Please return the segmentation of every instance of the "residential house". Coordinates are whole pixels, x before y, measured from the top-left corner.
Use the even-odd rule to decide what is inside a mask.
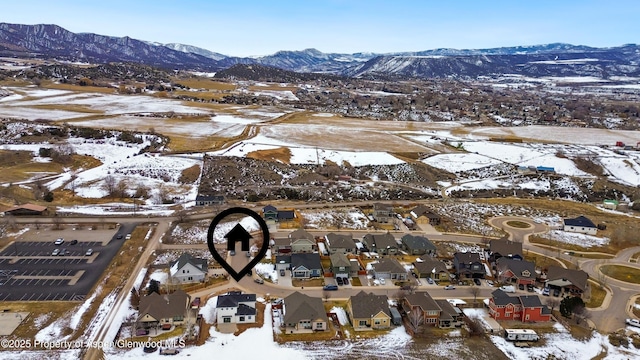
[[[410,214],[416,223],[421,224],[425,224],[436,225],[440,224],[441,218],[438,214],[434,213],[431,209],[424,205],[420,205],[410,211]]]
[[[291,269],[293,278],[306,278],[319,277],[323,276],[323,272],[321,264],[321,260],[319,254],[315,253],[299,253],[295,254],[291,254]]]
[[[511,241],[507,239],[492,239],[489,243],[489,262],[494,264],[496,260],[503,257],[521,260],[523,259],[522,243],[518,242]]]
[[[549,266],[546,276],[546,283],[549,287],[561,289],[566,293],[576,296],[580,296],[587,289],[589,276],[585,271],[568,269],[558,266]]]
[[[295,253],[306,253],[313,252],[317,251],[317,245],[314,236],[308,232],[303,229],[297,229],[289,234],[288,236],[290,240],[291,247],[291,251]]]
[[[309,333],[319,331],[324,331],[328,330],[329,321],[323,304],[322,299],[308,296],[299,292],[295,292],[284,299],[284,320],[282,324],[286,334],[301,333]]]
[[[596,235],[597,231],[597,227],[591,220],[584,216],[579,216],[575,218],[570,218],[564,219],[564,226],[563,230],[569,232],[573,232],[582,233],[590,235]]]
[[[325,244],[330,254],[338,253],[349,254],[356,254],[357,250],[355,242],[354,242],[351,234],[342,234],[330,233],[325,236]]]
[[[551,312],[549,308],[541,303],[540,298],[536,295],[529,295],[511,296],[499,289],[492,292],[492,296],[489,300],[489,315],[496,320],[516,320],[524,322],[535,322],[550,321],[551,317]]]
[[[442,328],[448,328],[454,326],[461,326],[464,314],[460,308],[454,306],[447,300],[441,299],[443,300],[435,300],[436,304],[440,307],[441,311],[440,316],[438,320],[439,321],[438,326]]]
[[[284,270],[289,270],[291,267],[291,255],[277,255],[275,259],[275,268],[277,271]]]
[[[377,263],[373,263],[371,264],[373,276],[377,279],[389,279],[399,281],[407,281],[407,272],[405,268],[394,258],[383,258]]]
[[[486,273],[484,265],[481,260],[479,254],[475,253],[467,252],[455,252],[453,261],[456,273],[459,279],[466,278],[484,278]]]
[[[263,217],[266,220],[270,220],[277,221],[278,219],[278,212],[277,208],[271,205],[267,205],[262,209]]]
[[[498,281],[506,283],[511,283],[519,285],[535,285],[535,281],[537,276],[534,263],[529,261],[512,259],[504,257],[500,257],[496,262],[496,277]]]
[[[352,325],[355,331],[361,331],[379,329],[385,329],[390,327],[392,317],[389,309],[388,298],[386,295],[376,295],[372,293],[368,294],[361,290],[358,294],[350,297],[347,303],[347,312]]]
[[[369,251],[377,253],[381,255],[390,255],[397,254],[399,249],[399,245],[393,235],[388,232],[384,234],[366,234],[363,238],[362,243]]]
[[[427,238],[423,236],[416,236],[409,234],[405,234],[401,239],[402,248],[410,254],[415,255],[422,255],[426,254],[435,255],[436,253],[436,246]]]
[[[46,206],[42,206],[33,204],[25,204],[21,205],[17,205],[10,208],[4,211],[4,215],[21,216],[35,216],[48,215],[48,210]]]
[[[224,196],[220,195],[209,195],[197,194],[195,202],[197,207],[198,206],[205,206],[220,205],[224,204]]]
[[[295,211],[291,209],[287,209],[285,210],[278,210],[277,215],[277,221],[282,223],[283,222],[292,221],[296,218],[295,213]]]
[[[206,259],[200,258],[196,258],[187,253],[183,253],[178,259],[171,264],[169,271],[170,276],[173,283],[186,283],[205,282],[208,272],[208,263]]]
[[[391,205],[380,203],[373,203],[373,211],[372,215],[375,221],[379,223],[389,223],[393,221],[395,214]]]
[[[238,291],[234,292],[231,292],[226,295],[219,295],[217,299],[216,310],[217,324],[228,323],[255,323],[257,314],[256,309],[256,294],[243,294]]]
[[[412,311],[417,312],[422,318],[425,326],[431,326],[435,327],[439,325],[439,321],[442,311],[440,307],[430,295],[426,292],[417,292],[405,296],[401,304],[402,308],[406,314],[411,314]]]
[[[435,259],[428,255],[426,255],[419,258],[422,261],[417,261],[413,263],[414,269],[414,273],[420,278],[430,278],[436,281],[445,280],[450,280],[450,276],[445,264],[442,261]]]
[[[289,238],[275,238],[274,240],[273,238],[273,243],[272,250],[274,254],[289,254],[292,252],[291,239]]]
[[[347,257],[347,256],[341,253],[330,254],[330,259],[332,268],[332,272],[335,277],[350,277],[351,271],[351,261]]]
[[[139,326],[147,328],[152,327],[158,327],[167,324],[172,325],[179,325],[183,324],[190,308],[191,300],[190,296],[181,289],[179,289],[170,294],[160,295],[154,292],[149,295],[140,297],[138,309],[139,309],[138,315],[136,322]]]

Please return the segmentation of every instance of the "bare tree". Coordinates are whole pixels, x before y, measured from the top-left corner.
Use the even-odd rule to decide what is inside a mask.
[[[546,303],[551,309],[551,311],[554,311],[556,307],[558,307],[560,303],[560,302],[557,298],[553,298],[551,297],[547,299]]]
[[[175,215],[177,224],[178,223],[182,223],[186,220],[187,216],[188,215],[186,210],[182,209],[177,211],[176,211]]]
[[[323,291],[323,298],[326,303],[331,297],[333,295],[328,291]]]
[[[419,333],[423,331],[424,330],[423,325],[425,324],[425,320],[424,313],[419,307],[413,307],[411,311],[410,311],[408,315],[408,319],[413,328],[413,329],[415,333]]]
[[[126,189],[127,191],[128,186],[127,182],[123,179],[118,182],[117,181],[115,193],[114,195],[116,195],[121,199],[123,199],[126,194]]]
[[[103,190],[107,192],[109,197],[113,197],[115,193],[117,187],[117,182],[114,176],[112,175],[108,175],[104,178],[104,182],[102,186]]]
[[[58,230],[62,229],[62,220],[60,217],[56,216],[52,218],[53,228],[54,230]]]
[[[476,336],[481,334],[485,331],[480,320],[478,317],[465,317],[465,322],[468,328],[469,334],[472,336]]]
[[[471,286],[470,288],[469,286],[469,291],[474,298],[474,303],[478,302],[477,301],[477,296],[478,296],[480,292],[480,288],[477,286]]]

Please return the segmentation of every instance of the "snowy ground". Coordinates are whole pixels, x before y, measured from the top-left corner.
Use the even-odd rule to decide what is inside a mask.
[[[270,263],[258,263],[254,268],[257,274],[266,279],[270,279],[273,283],[277,283],[278,281],[278,273],[275,269],[275,268],[274,264]]]
[[[547,233],[539,235],[541,237],[556,241],[573,245],[577,245],[585,248],[606,246],[609,243],[610,239],[606,237],[599,237],[585,234],[577,233],[567,232],[560,230],[552,230]]]
[[[319,210],[300,210],[301,215],[306,221],[306,227],[311,228],[322,228],[335,227],[338,223],[342,229],[367,229],[369,221],[366,216],[357,208],[347,210],[343,209]]]

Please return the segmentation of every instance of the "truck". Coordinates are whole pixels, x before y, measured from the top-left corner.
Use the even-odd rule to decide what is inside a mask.
[[[510,341],[538,341],[539,337],[535,331],[531,329],[505,329],[505,338]]]

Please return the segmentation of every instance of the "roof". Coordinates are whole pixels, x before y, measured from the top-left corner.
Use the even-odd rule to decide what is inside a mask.
[[[520,301],[518,297],[516,296],[510,296],[502,290],[501,289],[497,289],[491,293],[493,300],[494,304],[501,306],[509,304],[519,305]]]
[[[452,321],[455,317],[459,315],[459,310],[458,310],[446,300],[444,299],[440,299],[442,300],[435,300],[436,304],[441,308],[442,312],[440,318],[442,320],[448,320]]]
[[[502,256],[510,256],[519,255],[522,257],[523,252],[522,247],[522,243],[508,240],[498,239],[492,239],[489,243],[489,249],[492,254],[499,254]]]
[[[393,206],[388,204],[382,203],[374,203],[373,205],[373,209],[376,210],[385,210],[385,211],[394,209],[393,208]]]
[[[184,316],[186,310],[190,304],[190,298],[188,294],[181,289],[179,289],[172,293],[167,295],[160,295],[155,292],[149,295],[140,298],[138,320],[147,314],[159,322],[161,319],[172,318],[175,316]]]
[[[393,235],[388,232],[384,234],[367,234],[363,237],[363,241],[367,244],[367,246],[371,248],[374,247],[378,249],[384,249],[393,247],[397,248],[398,244]]]
[[[330,255],[330,260],[333,267],[350,267],[351,263],[349,259],[342,253],[336,253]]]
[[[436,247],[428,238],[421,236],[414,236],[410,234],[406,234],[401,238],[401,242],[409,249],[424,249],[428,251],[436,251]]]
[[[589,277],[587,273],[582,270],[578,270],[566,269],[562,267],[556,266],[549,266],[547,274],[547,281],[561,280],[565,280],[569,282],[583,291],[586,289],[587,282]]]
[[[464,263],[466,264],[476,262],[481,263],[481,261],[480,257],[478,253],[464,252],[456,252],[454,255],[454,259],[457,259],[458,263]]]
[[[277,213],[277,218],[280,220],[290,220],[295,218],[295,212],[292,210],[279,210]]]
[[[327,245],[330,249],[343,248],[355,249],[355,242],[354,242],[351,234],[342,234],[330,233],[324,236],[327,242]]]
[[[440,216],[432,211],[430,208],[424,205],[419,205],[410,212],[413,217],[417,218],[424,215],[425,216],[431,219],[432,218],[440,218]]]
[[[271,205],[268,205],[263,208],[263,213],[270,212],[276,212],[278,211],[277,208]]]
[[[185,265],[190,264],[197,268],[206,273],[208,270],[208,263],[206,259],[200,258],[196,258],[188,253],[183,253],[178,259],[171,264],[170,268],[170,272],[172,276],[178,271],[184,267]]]
[[[376,273],[386,273],[384,272],[393,273],[406,273],[406,269],[394,258],[383,258],[377,263],[371,265]]]
[[[290,233],[289,233],[288,237],[291,239],[307,239],[314,242],[315,240],[314,236],[310,233],[306,231],[303,229],[298,229],[294,231]]]
[[[48,207],[34,204],[27,203],[22,205],[17,205],[5,211],[6,212],[12,212],[12,211],[24,209],[33,211],[42,212],[48,209],[46,208]]]
[[[511,270],[517,278],[535,279],[536,275],[535,268],[535,264],[532,262],[524,260],[519,260],[502,257],[496,261],[496,267],[499,274],[507,270]],[[526,276],[527,271],[530,275]]]
[[[521,304],[525,307],[531,308],[536,307],[543,307],[543,305],[538,295],[521,295],[519,296]]]
[[[256,315],[257,312],[255,307],[252,307],[245,304],[239,304],[236,313],[236,315]]]
[[[316,269],[322,269],[321,262],[319,254],[315,253],[297,253],[291,255],[291,265],[293,270],[301,266],[309,270]]]
[[[425,256],[421,258],[423,262],[417,262],[417,261],[413,263],[414,267],[418,272],[422,274],[431,273],[448,272],[446,265],[442,261],[431,258],[431,256]]]
[[[584,216],[579,216],[575,218],[570,218],[564,219],[564,224],[568,226],[587,227],[596,228],[596,226],[591,220]]]
[[[388,304],[388,297],[385,295],[376,295],[372,293],[367,294],[363,291],[361,291],[355,295],[350,297],[351,306],[353,318],[370,318],[382,312],[391,318],[391,316]]]
[[[272,241],[274,241],[274,245],[279,247],[286,246],[290,246],[291,244],[291,240],[288,238],[276,238]]]
[[[240,303],[245,302],[256,302],[256,294],[244,294],[232,293],[225,295],[218,295],[217,301],[216,308],[225,307],[238,307]]]
[[[413,306],[420,306],[423,311],[437,310],[440,311],[442,310],[432,297],[426,292],[415,292],[417,293],[407,295],[405,298],[407,302]]]
[[[276,257],[276,264],[290,264],[291,262],[291,256],[289,255],[279,255],[277,256]]]
[[[319,319],[328,322],[328,319],[322,301],[322,299],[309,296],[296,291],[284,299],[284,324],[296,324],[303,320],[314,320]]]

